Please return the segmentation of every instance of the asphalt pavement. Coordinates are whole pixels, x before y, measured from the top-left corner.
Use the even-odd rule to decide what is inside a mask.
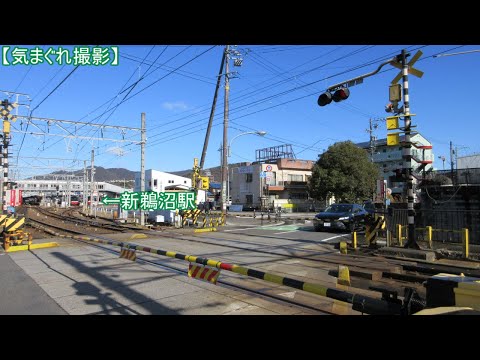
[[[33,281],[31,277],[26,274],[24,270],[13,261],[8,254],[0,251],[0,315],[63,315],[67,313],[51,298],[47,294],[38,284]]]

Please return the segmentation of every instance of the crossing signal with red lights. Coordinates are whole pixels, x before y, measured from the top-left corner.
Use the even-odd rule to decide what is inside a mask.
[[[332,93],[328,91],[320,95],[317,102],[319,106],[324,106],[329,104],[333,101],[335,102],[339,102],[345,100],[349,97],[350,93],[349,89],[347,88],[339,88],[332,94]]]

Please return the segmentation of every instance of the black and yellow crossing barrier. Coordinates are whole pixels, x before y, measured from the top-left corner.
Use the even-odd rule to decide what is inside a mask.
[[[375,246],[376,245],[377,235],[380,230],[385,228],[385,224],[384,217],[382,216],[376,216],[374,220],[368,223],[369,222],[366,223],[365,236],[366,241],[369,247]]]
[[[29,250],[35,247],[32,244],[32,235],[29,233],[24,231],[23,229],[25,225],[25,217],[19,217],[4,215],[0,215],[0,224],[3,228],[2,234],[3,242],[3,246],[6,252],[10,252],[24,250]]]
[[[234,264],[225,263],[215,260],[159,249],[118,241],[101,239],[87,236],[63,235],[42,226],[37,226],[54,235],[62,237],[121,247],[158,255],[186,261],[211,267],[278,284],[337,300],[352,304],[352,309],[367,314],[385,315],[400,314],[402,310],[401,304],[389,302],[366,296],[328,287],[318,284],[306,282],[249,268]]]
[[[10,217],[12,218],[7,218],[4,224],[4,232],[14,232],[21,229],[23,226],[24,228],[25,221],[25,217],[20,217],[14,218],[16,217]]]
[[[209,214],[204,214],[202,226],[202,228],[211,228],[225,225],[225,218],[224,214],[218,213],[211,213]]]
[[[124,258],[128,260],[135,261],[136,261],[136,251],[131,249],[126,248],[122,248],[120,252],[120,258]]]
[[[189,219],[192,220],[192,225],[196,225],[197,221],[198,221],[198,217],[201,213],[201,210],[197,209],[192,209],[194,210],[185,210],[182,215],[182,226],[184,226],[188,225]]]

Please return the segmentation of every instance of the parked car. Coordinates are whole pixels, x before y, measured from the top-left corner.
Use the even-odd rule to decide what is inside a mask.
[[[375,204],[372,202],[368,201],[364,203],[363,207],[369,214],[373,215],[375,213],[376,209]]]
[[[342,230],[351,232],[364,227],[365,217],[369,214],[361,205],[355,204],[333,204],[324,210],[324,211],[317,214],[313,220],[314,231],[330,230],[331,229]]]

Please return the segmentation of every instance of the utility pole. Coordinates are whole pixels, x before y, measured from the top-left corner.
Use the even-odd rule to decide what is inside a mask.
[[[87,207],[87,173],[86,160],[84,160],[84,164],[83,183],[83,193],[82,210],[85,214],[86,213]]]
[[[146,121],[145,117],[145,113],[142,112],[141,115],[141,163],[140,184],[140,191],[143,192],[145,191],[145,150],[146,136],[145,123]],[[140,225],[145,225],[144,220],[144,214],[142,210],[140,208]]]
[[[454,173],[454,153],[453,144],[451,140],[450,143],[450,158],[451,172],[451,176],[452,184],[456,184],[456,181]]]
[[[89,215],[92,215],[93,206],[93,202],[94,184],[94,175],[95,171],[94,166],[94,150],[92,147],[91,154],[91,165],[90,184],[90,208]]]
[[[8,148],[10,140],[10,120],[16,118],[9,112],[18,106],[18,102],[14,103],[10,103],[7,98],[0,103],[3,108],[4,109],[0,108],[0,113],[3,118],[3,138],[2,161],[3,172],[2,195],[2,211],[3,215],[7,215],[7,191],[9,187],[8,176],[9,165],[8,162]]]
[[[221,190],[222,198],[222,214],[226,215],[227,207],[227,200],[226,195],[228,172],[227,174],[228,169],[227,165],[228,157],[227,150],[228,152],[228,126],[229,104],[229,62],[230,58],[229,51],[229,45],[226,45],[225,50],[225,87],[224,110],[223,136],[222,167],[222,192]]]
[[[218,95],[218,91],[220,86],[221,81],[221,77],[224,66],[226,56],[226,52],[224,52],[222,58],[221,64],[218,76],[217,78],[217,82],[214,95],[209,121],[206,134],[200,162],[200,169],[203,169],[204,164],[206,156],[211,128],[214,116],[214,111],[215,113],[217,99]]]
[[[455,150],[455,167],[458,173],[458,148],[456,145]]]
[[[9,121],[4,119],[3,122],[3,138],[2,161],[3,172],[2,195],[2,214],[5,215],[7,214],[7,201],[8,179],[8,149],[10,137],[9,131],[10,125]]]
[[[374,162],[373,158],[375,149],[375,144],[376,138],[373,134],[374,130],[375,129],[379,126],[378,125],[376,122],[379,120],[377,119],[373,120],[371,117],[369,120],[369,129],[365,131],[367,131],[369,133],[370,137],[370,155],[372,164]],[[374,123],[375,120],[375,125]]]
[[[402,66],[403,92],[404,102],[404,121],[405,143],[403,150],[404,169],[406,170],[407,184],[407,205],[408,213],[407,211],[408,223],[407,242],[405,247],[419,249],[415,236],[415,222],[414,199],[413,183],[412,168],[411,164],[412,158],[411,129],[410,102],[409,104],[409,85],[408,81],[409,65],[406,60],[406,52],[404,48],[400,54]]]

